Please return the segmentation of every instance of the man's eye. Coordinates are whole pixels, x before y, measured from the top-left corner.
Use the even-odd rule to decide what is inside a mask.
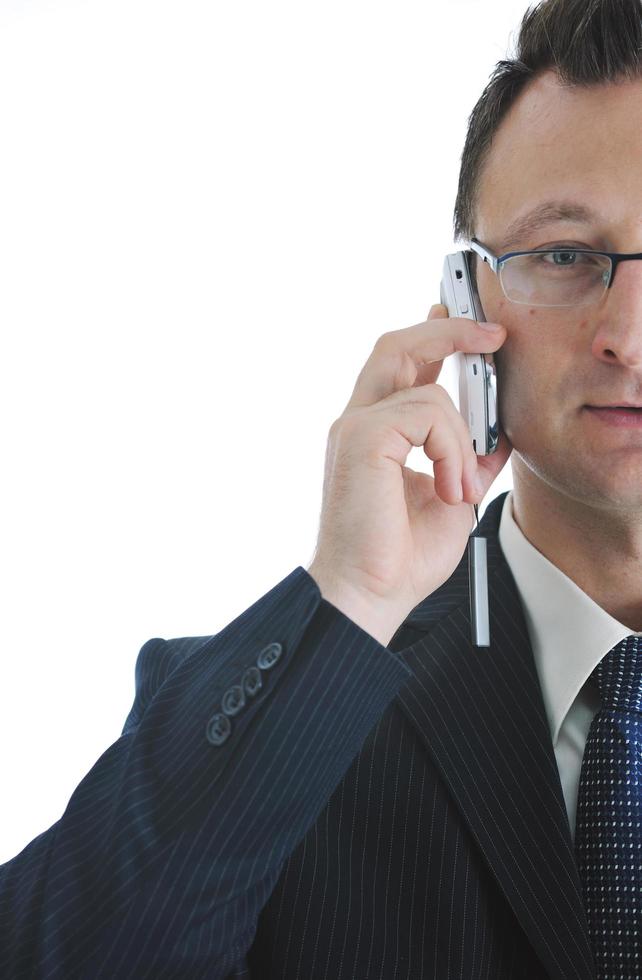
[[[551,251],[546,257],[546,259],[551,260],[553,264],[560,266],[567,266],[575,264],[577,257],[577,253],[569,250],[562,250],[558,251]]]
[[[604,260],[602,256],[589,251],[587,252],[565,248],[563,249],[553,249],[541,254],[541,262],[554,268],[589,268],[602,267]]]

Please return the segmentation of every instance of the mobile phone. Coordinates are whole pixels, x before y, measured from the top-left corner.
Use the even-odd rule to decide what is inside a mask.
[[[474,450],[477,455],[489,455],[496,451],[498,443],[499,427],[497,412],[497,391],[495,362],[492,354],[472,354],[456,352],[455,356],[459,371],[459,410],[470,428]],[[449,316],[468,318],[482,322],[485,318],[470,265],[474,259],[473,251],[460,251],[445,256],[440,293],[441,303],[447,307]]]
[[[496,370],[492,354],[455,353],[459,370],[459,409],[470,430],[474,452],[478,455],[489,455],[496,451],[498,443],[498,428]],[[440,292],[441,303],[447,307],[449,316],[464,317],[479,321],[485,320],[472,269],[473,251],[460,251],[445,256]],[[490,635],[486,539],[473,532],[470,536],[468,546],[468,574],[472,643],[478,647],[490,647]]]

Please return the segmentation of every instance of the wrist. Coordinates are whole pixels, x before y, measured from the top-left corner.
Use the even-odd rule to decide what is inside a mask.
[[[405,613],[398,609],[392,608],[382,599],[371,594],[349,582],[338,577],[330,571],[318,565],[313,561],[307,570],[318,586],[322,597],[385,647],[405,618]]]

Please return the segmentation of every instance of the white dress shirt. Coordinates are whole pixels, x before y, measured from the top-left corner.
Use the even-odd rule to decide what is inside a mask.
[[[582,758],[590,724],[601,703],[597,686],[586,681],[598,663],[618,642],[630,635],[640,636],[608,614],[529,542],[514,520],[511,491],[504,502],[499,529],[499,542],[516,583],[522,602],[547,716],[570,824],[571,834],[574,841],[577,798]]]

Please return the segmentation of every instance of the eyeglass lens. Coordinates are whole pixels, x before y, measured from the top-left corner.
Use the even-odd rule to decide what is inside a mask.
[[[499,271],[500,282],[507,298],[513,302],[536,306],[576,306],[597,302],[607,289],[611,273],[611,259],[607,256],[560,249],[510,257],[501,263]]]

